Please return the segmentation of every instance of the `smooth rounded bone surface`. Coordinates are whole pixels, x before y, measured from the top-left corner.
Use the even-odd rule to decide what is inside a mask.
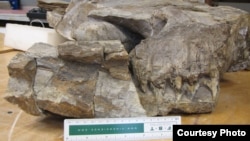
[[[56,31],[69,40],[57,46],[39,43],[35,44],[27,51],[19,54],[12,59],[8,66],[10,76],[6,99],[30,114],[37,115],[49,114],[67,117],[89,118],[100,117],[128,117],[151,116],[163,116],[172,113],[208,113],[213,111],[216,106],[220,87],[220,79],[225,72],[242,70],[250,68],[250,34],[249,30],[250,24],[250,18],[249,13],[235,8],[222,6],[214,7],[190,0],[96,0],[72,0],[65,12],[59,19],[57,14],[52,14],[48,17]]]

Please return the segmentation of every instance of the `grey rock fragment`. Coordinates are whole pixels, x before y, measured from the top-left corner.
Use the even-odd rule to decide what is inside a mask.
[[[74,40],[72,36],[73,36],[73,34],[74,30],[78,28],[83,22],[87,21],[88,17],[87,18],[89,11],[90,11],[96,8],[96,6],[90,2],[86,1],[79,1],[74,7],[70,8],[68,8],[66,13],[63,17],[61,21],[61,22],[58,23],[56,27],[56,31],[61,34],[61,35],[67,39],[72,40]]]
[[[62,59],[74,61],[83,63],[84,64],[96,64],[110,72],[110,75],[116,78],[124,80],[128,80],[131,79],[129,70],[128,66],[129,60],[128,54],[121,42],[117,40],[109,40],[107,41],[80,41],[78,42],[70,41],[63,44],[58,47],[59,54]]]
[[[8,66],[8,69],[10,78],[9,80],[7,94],[5,98],[8,101],[14,104],[16,104],[23,110],[30,114],[38,116],[38,115],[42,115],[42,110],[37,106],[33,88],[34,80],[36,72],[36,63],[34,58],[27,56],[23,53],[19,53],[11,60]]]
[[[100,118],[113,117],[135,117],[146,116],[146,113],[142,106],[141,106],[139,98],[135,87],[132,81],[126,81],[117,79],[110,77],[107,73],[103,72],[99,72],[99,75],[96,88],[96,92],[94,100],[95,106],[95,116]]]

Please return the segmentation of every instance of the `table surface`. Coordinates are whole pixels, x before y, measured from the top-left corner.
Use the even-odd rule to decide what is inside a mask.
[[[37,141],[63,141],[63,119],[52,117],[38,117],[27,114],[21,110],[15,105],[8,103],[4,98],[5,92],[7,87],[8,79],[9,78],[8,73],[7,66],[11,58],[21,51],[17,51],[3,46],[3,41],[4,37],[3,34],[0,34],[0,130],[0,134],[1,140],[6,141],[30,141],[28,140]],[[250,76],[250,72],[244,71],[240,71],[242,72],[226,73],[223,79],[220,83],[221,87],[218,102],[213,112],[208,114],[202,114],[182,115],[182,124],[193,124],[191,125],[200,124],[250,124],[250,89],[249,84]],[[162,139],[157,141],[163,141]]]

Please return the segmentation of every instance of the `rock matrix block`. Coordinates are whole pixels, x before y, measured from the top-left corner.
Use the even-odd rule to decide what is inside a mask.
[[[249,69],[250,63],[250,36],[249,32],[250,22],[249,13],[232,7],[213,7],[189,0],[82,0],[72,0],[64,14],[53,11],[49,12],[48,20],[58,33],[69,40],[58,46],[52,46],[48,44],[37,43],[27,51],[19,54],[12,59],[8,67],[10,78],[6,99],[10,102],[16,104],[25,111],[33,115],[52,114],[67,117],[89,118],[100,117],[117,117],[162,116],[172,113],[205,113],[212,112],[215,107],[219,94],[219,81],[225,72]]]

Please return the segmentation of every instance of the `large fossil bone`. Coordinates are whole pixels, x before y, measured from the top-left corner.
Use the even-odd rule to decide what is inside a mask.
[[[10,74],[9,87],[6,98],[9,102],[17,104],[24,110],[33,115],[40,115],[44,113],[49,113],[69,117],[121,117],[166,115],[172,112],[183,113],[206,113],[214,110],[219,93],[219,80],[225,72],[242,70],[249,68],[250,55],[249,13],[232,7],[213,7],[193,1],[183,0],[125,0],[72,0],[64,14],[49,13],[48,20],[60,34],[70,40],[56,47],[45,44],[36,44],[26,52],[19,54],[13,58],[8,67]]]

